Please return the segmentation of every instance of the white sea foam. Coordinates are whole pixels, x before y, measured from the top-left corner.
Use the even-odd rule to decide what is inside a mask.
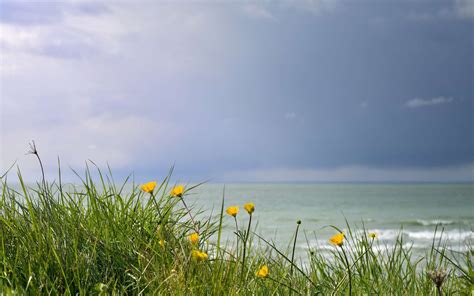
[[[338,251],[336,246],[328,244],[319,244],[308,247],[306,244],[298,246],[302,249],[306,250],[310,249],[319,253],[326,256],[331,256],[330,254],[334,251]],[[402,248],[406,250],[410,249],[417,253],[422,252],[431,248],[431,243],[426,242],[424,243],[417,243],[409,242],[403,244]],[[372,250],[377,253],[382,254],[388,252],[392,252],[396,247],[398,248],[400,247],[392,243],[382,244],[377,243],[372,245]],[[472,247],[465,244],[459,244],[453,245],[446,246],[446,250],[450,250],[458,252],[463,252],[472,251]]]
[[[370,229],[372,230],[368,230],[367,233],[374,233],[376,234],[378,239],[381,240],[395,240],[400,233],[400,230],[398,229]]]
[[[453,229],[451,230],[440,232],[442,231],[435,232],[431,230],[404,230],[402,231],[394,229],[372,229],[367,231],[369,233],[373,232],[377,234],[378,239],[390,241],[391,240],[395,240],[400,233],[409,238],[416,240],[427,240],[440,239],[450,241],[454,241],[461,242],[467,240],[474,239],[474,232],[470,230]]]
[[[474,239],[474,231],[458,230],[454,229],[447,231],[442,232],[440,231],[435,233],[432,231],[404,231],[404,233],[410,238],[424,240],[432,240],[433,238],[438,239],[444,239],[448,241],[463,241],[471,239]]]
[[[371,229],[366,232],[369,233],[373,232],[377,234],[377,239],[373,246],[374,250],[380,251],[387,250],[393,250],[396,238],[401,234],[405,242],[402,247],[406,249],[410,248],[415,249],[428,249],[431,247],[433,239],[437,240],[441,240],[442,244],[446,243],[446,248],[456,251],[464,251],[468,250],[467,243],[471,242],[474,238],[474,232],[470,230],[465,230],[455,229],[442,232],[440,231],[435,233],[434,231],[422,230],[417,231],[413,230],[385,229]],[[324,252],[335,250],[336,247],[325,241],[313,241],[308,244],[305,243],[298,246],[299,248],[307,250],[312,249],[318,250]],[[354,234],[357,236],[363,235],[362,231]]]
[[[336,246],[328,244],[321,244],[316,246],[316,249],[324,251],[332,251],[336,249]]]
[[[429,220],[417,219],[417,223],[423,226],[438,225],[449,225],[454,223],[454,221],[452,220],[441,220],[443,219],[436,220],[438,219],[433,220]]]

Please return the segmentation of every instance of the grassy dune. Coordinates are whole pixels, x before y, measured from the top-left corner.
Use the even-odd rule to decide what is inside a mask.
[[[472,245],[466,253],[452,253],[443,248],[441,240],[435,241],[424,257],[415,259],[400,235],[394,248],[372,248],[377,242],[376,234],[368,234],[362,229],[353,229],[342,220],[341,225],[347,230],[345,234],[332,238],[334,248],[329,258],[311,248],[304,261],[294,258],[294,241],[289,242],[288,250],[280,250],[264,237],[259,236],[252,218],[252,205],[228,209],[223,195],[220,212],[209,217],[187,205],[187,199],[194,186],[180,187],[170,182],[171,174],[158,184],[151,183],[144,186],[134,184],[132,190],[124,191],[124,186],[130,183],[128,179],[117,185],[114,181],[110,170],[105,174],[93,168],[98,177],[93,181],[90,170],[78,176],[81,186],[75,187],[62,184],[61,180],[51,183],[42,180],[32,187],[27,187],[18,172],[19,187],[9,186],[6,175],[1,179],[0,218],[0,290],[5,294],[46,294],[89,295],[100,294],[225,295],[318,295],[437,295],[471,295],[473,290]],[[235,220],[236,230],[233,242],[221,242],[223,219]],[[297,221],[294,236],[302,236]],[[334,235],[341,232],[334,226]]]

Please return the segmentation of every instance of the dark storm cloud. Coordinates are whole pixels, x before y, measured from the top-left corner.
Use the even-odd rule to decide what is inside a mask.
[[[182,176],[214,176],[225,175],[244,180],[246,175],[258,178],[264,174],[290,180],[318,178],[326,170],[334,180],[348,178],[358,171],[369,176],[368,169],[378,170],[373,175],[386,173],[387,178],[405,180],[410,176],[424,180],[473,179],[467,172],[474,161],[473,86],[473,18],[469,1],[305,1],[256,3],[233,2],[185,3],[159,3],[141,2],[130,5],[79,6],[69,7],[24,5],[20,8],[8,8],[2,23],[16,24],[13,32],[0,41],[12,56],[2,77],[6,83],[1,95],[7,103],[7,130],[12,129],[8,141],[21,143],[29,132],[10,117],[19,107],[15,102],[28,102],[47,113],[36,112],[34,107],[24,107],[24,114],[32,114],[28,120],[37,122],[35,133],[46,139],[61,135],[74,145],[57,144],[58,155],[79,151],[70,161],[79,164],[86,158],[115,162],[127,173],[132,168],[144,174],[163,172],[174,162]],[[16,38],[16,33],[33,24],[44,24],[46,29]],[[64,13],[65,9],[88,18],[75,18],[73,23]],[[62,36],[57,43],[44,42],[50,36]],[[38,93],[49,99],[37,104]],[[29,61],[17,52],[29,52]],[[53,57],[54,61],[44,60],[41,56]],[[8,160],[16,154],[8,152]]]

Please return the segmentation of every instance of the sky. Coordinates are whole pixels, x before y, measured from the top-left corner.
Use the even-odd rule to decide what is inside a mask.
[[[387,0],[177,1],[0,1],[0,175],[14,163],[27,180],[36,180],[40,177],[38,165],[32,155],[27,155],[28,143],[34,139],[49,178],[56,179],[59,156],[65,179],[73,176],[71,169],[83,171],[89,159],[103,168],[109,164],[116,176],[122,178],[132,173],[137,180],[163,177],[171,166],[175,165],[175,177],[186,181],[241,182],[474,182],[474,0],[429,1],[425,0],[391,1]]]

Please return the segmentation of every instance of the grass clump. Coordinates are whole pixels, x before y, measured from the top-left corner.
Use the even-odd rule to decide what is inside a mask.
[[[4,175],[1,180],[0,217],[0,291],[5,294],[48,294],[85,295],[94,294],[231,295],[319,295],[364,295],[470,295],[473,288],[472,247],[466,253],[450,254],[438,243],[434,243],[425,257],[415,259],[400,235],[392,249],[377,243],[376,234],[369,234],[363,229],[353,231],[348,223],[344,232],[335,227],[335,235],[330,241],[335,245],[330,257],[310,248],[306,262],[295,260],[294,250],[301,221],[296,223],[294,239],[287,250],[280,250],[273,243],[252,230],[252,217],[256,209],[254,204],[246,204],[240,212],[238,206],[226,208],[224,197],[218,214],[207,217],[186,205],[186,197],[195,187],[170,184],[171,173],[159,183],[151,182],[140,186],[126,179],[119,186],[114,183],[110,168],[107,174],[94,169],[98,181],[94,181],[91,170],[87,169],[83,176],[78,176],[81,186],[64,185],[61,180],[48,184],[44,179],[31,188],[24,183],[22,176],[18,173],[19,187],[10,186]],[[235,219],[235,243],[221,244],[223,219]]]

